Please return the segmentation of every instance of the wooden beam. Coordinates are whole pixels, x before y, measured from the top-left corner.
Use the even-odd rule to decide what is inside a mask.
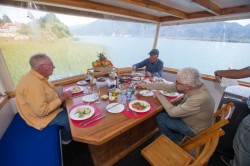
[[[187,13],[184,12],[180,10],[167,6],[155,2],[150,0],[121,0],[119,1],[125,2],[129,4],[135,5],[137,6],[144,7],[150,9],[155,10],[159,12],[165,13],[171,15],[175,17],[186,19],[187,17]]]
[[[250,12],[250,5],[247,5],[243,6],[229,8],[226,8],[222,10],[222,15],[237,14],[245,13]]]
[[[79,10],[71,9],[63,7],[51,6],[39,4],[36,4],[37,7],[39,11],[50,12],[63,14],[75,16],[85,17],[101,19],[112,20],[116,20],[132,22],[140,22],[144,23],[145,21],[132,18],[128,18],[119,16],[116,16],[104,14],[94,12]],[[16,7],[28,8],[28,7],[26,2],[14,1],[4,0],[0,2],[0,4]]]
[[[88,11],[116,16],[122,16],[122,17],[138,19],[153,22],[159,22],[159,17],[148,14],[143,13],[135,11],[109,5],[101,3],[89,1],[87,0],[82,1],[70,0],[32,0],[32,2],[36,4],[36,3],[41,4],[47,5],[60,7],[69,8],[76,10],[83,10]],[[24,1],[28,2],[25,0],[17,0],[20,1]]]
[[[221,15],[221,8],[214,3],[210,0],[192,0],[193,2],[197,4],[197,5],[201,7],[205,10],[215,15]]]

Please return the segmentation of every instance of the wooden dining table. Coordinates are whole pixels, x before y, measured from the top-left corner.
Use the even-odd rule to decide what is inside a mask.
[[[155,110],[140,118],[135,116],[133,118],[126,116],[122,113],[111,113],[106,110],[106,106],[111,103],[121,103],[124,96],[118,95],[116,100],[111,102],[107,98],[106,100],[100,99],[100,103],[91,103],[94,107],[98,109],[105,118],[103,118],[96,124],[92,126],[82,127],[75,125],[69,117],[71,132],[73,140],[85,143],[88,145],[94,165],[99,166],[105,166],[112,165],[121,159],[140,145],[148,139],[157,132],[158,128],[156,123],[155,116],[164,109],[160,102],[154,97],[145,97],[139,94],[137,89],[132,96],[132,100],[140,100],[147,101],[151,106]],[[76,105],[83,104],[84,103],[82,99],[83,95],[91,93],[91,89],[87,86],[82,86],[84,94],[76,97],[72,97],[72,98],[66,101],[66,106],[69,113],[72,108]],[[101,95],[108,94],[108,89],[104,85],[101,89]],[[175,98],[172,102],[176,102],[181,100],[182,96]],[[77,84],[67,85],[68,86],[73,86]]]

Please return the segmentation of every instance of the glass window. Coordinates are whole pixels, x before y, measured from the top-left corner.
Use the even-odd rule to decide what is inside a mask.
[[[249,24],[247,27],[246,23],[250,24],[250,20],[245,20],[245,23],[243,20],[237,21],[238,20],[230,22],[217,22],[181,25],[169,26],[161,27],[160,31],[160,35],[158,43],[158,48],[164,53],[161,57],[165,63],[165,67],[175,68],[177,69],[190,66],[198,69],[201,73],[205,74],[214,75],[214,70],[225,70],[229,68],[241,69],[247,66],[250,66],[249,61],[250,43]],[[248,79],[241,79],[244,81],[250,81],[249,77]]]
[[[98,53],[103,53],[112,62],[115,67],[128,67],[148,57],[148,53],[152,48],[155,28],[157,24],[139,23],[110,20],[98,19],[65,15],[54,13],[48,13],[40,11],[36,9],[24,9],[4,6],[0,6],[0,16],[1,20],[0,37],[0,46],[15,85],[16,85],[21,76],[27,72],[30,68],[28,63],[30,56],[36,53],[41,52],[48,54],[52,59],[56,68],[55,69],[53,74],[50,78],[50,80],[55,80],[85,73],[87,69],[92,68],[92,62],[98,59]],[[152,33],[147,33],[149,29]]]

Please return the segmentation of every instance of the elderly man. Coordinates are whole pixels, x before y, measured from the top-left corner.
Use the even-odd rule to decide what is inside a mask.
[[[160,77],[162,76],[163,62],[158,58],[159,54],[159,50],[157,49],[152,49],[149,53],[150,57],[138,63],[133,65],[132,68],[132,70],[137,70],[135,69],[141,68],[146,66],[145,75],[146,76],[160,76]]]
[[[165,134],[167,136],[172,140],[177,143],[181,142],[184,134],[185,135],[192,137],[212,125],[213,117],[214,105],[215,107],[214,101],[211,95],[205,86],[202,82],[198,70],[191,68],[184,68],[179,70],[176,76],[176,84],[171,84],[159,83],[139,84],[142,88],[162,90],[170,92],[180,92],[184,93],[184,96],[182,102],[176,106],[170,103],[166,98],[166,97],[159,93],[156,95],[158,99],[164,107],[166,112],[160,113],[156,118],[157,123],[161,133]]]
[[[16,100],[18,111],[21,117],[25,120],[27,124],[39,130],[45,129],[47,125],[59,125],[62,129],[62,143],[67,144],[71,142],[71,135],[68,118],[67,111],[62,107],[62,103],[66,100],[71,96],[71,92],[64,92],[59,97],[53,84],[48,81],[49,76],[51,76],[55,67],[50,57],[45,54],[39,53],[32,56],[29,61],[31,68],[31,70],[21,78],[16,88]]]

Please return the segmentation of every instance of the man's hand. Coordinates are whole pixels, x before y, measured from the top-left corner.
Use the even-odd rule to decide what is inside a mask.
[[[223,77],[219,76],[219,71],[218,70],[214,72],[216,82],[220,82],[219,83],[221,82],[221,78]]]
[[[59,97],[62,102],[67,101],[65,100],[69,99],[72,94],[72,92],[70,91],[66,91],[62,93],[60,97]]]
[[[145,77],[151,77],[151,73],[147,71],[146,70]]]
[[[135,87],[140,88],[146,88],[146,84],[142,83],[139,83],[135,85],[137,86]]]

